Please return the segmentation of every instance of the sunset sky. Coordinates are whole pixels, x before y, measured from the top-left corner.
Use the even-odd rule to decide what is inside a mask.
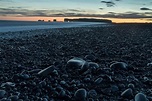
[[[30,20],[35,21],[39,19],[44,19],[45,21],[50,20],[56,19],[59,21],[63,21],[64,18],[87,17],[95,18],[108,19],[112,20],[114,22],[152,22],[152,0],[0,0],[0,20]]]

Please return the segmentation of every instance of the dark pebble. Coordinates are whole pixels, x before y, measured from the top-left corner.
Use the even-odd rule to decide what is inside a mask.
[[[145,94],[141,93],[139,93],[135,95],[135,99],[133,100],[138,101],[148,101],[148,99],[147,99]]]
[[[111,68],[115,70],[127,70],[128,69],[128,65],[126,63],[122,62],[115,62],[111,64],[110,67]]]
[[[0,90],[0,98],[3,98],[6,93],[6,91],[4,90]]]
[[[38,75],[43,76],[48,76],[48,74],[52,73],[54,70],[54,66],[50,66],[38,72]]]
[[[85,101],[87,97],[87,91],[85,89],[81,88],[82,89],[78,89],[75,93],[74,96],[76,100],[81,101]]]
[[[121,93],[121,96],[125,98],[129,98],[128,99],[133,97],[133,92],[131,88],[129,88],[127,89]]]
[[[90,90],[88,93],[88,96],[92,98],[94,98],[98,95],[97,94],[96,90],[92,89],[94,90]]]

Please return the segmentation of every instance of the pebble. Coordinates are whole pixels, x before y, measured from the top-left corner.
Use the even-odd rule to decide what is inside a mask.
[[[15,87],[15,83],[9,82],[5,82],[7,83],[3,83],[2,82],[1,87]]]
[[[88,65],[89,63],[89,68],[95,69],[99,68],[99,65],[97,63],[93,62],[89,62]]]
[[[97,94],[96,90],[93,89],[89,91],[88,94],[89,97],[94,98],[98,95]]]
[[[111,64],[110,67],[110,68],[118,70],[127,70],[128,68],[127,69],[128,65],[126,63],[122,62],[115,62]]]
[[[132,97],[133,95],[132,89],[130,88],[127,89],[121,93],[121,96],[125,98],[129,98],[128,99]]]
[[[141,93],[137,93],[139,94],[136,94],[134,100],[137,101],[148,101],[148,99],[147,99],[145,94]]]
[[[12,101],[17,101],[19,97],[17,95],[13,95],[9,97],[11,100]]]
[[[0,90],[0,98],[3,98],[6,93],[6,91],[4,90]]]
[[[76,100],[81,101],[85,101],[87,97],[87,92],[84,88],[80,88],[82,89],[78,89],[75,93],[74,96]]]
[[[80,70],[84,68],[83,66],[85,65],[86,61],[80,58],[76,58],[76,57],[72,59],[71,59],[67,62],[67,66],[70,67],[72,67],[76,69],[80,69]]]
[[[54,71],[54,66],[50,66],[38,72],[38,75],[43,76],[47,76]]]
[[[112,85],[111,88],[111,90],[113,93],[119,91],[119,90],[118,86],[114,85]]]
[[[92,61],[95,61],[96,59],[96,57],[94,55],[90,54],[91,55],[87,55],[86,54],[85,59]]]
[[[131,83],[129,85],[128,83],[128,88],[134,89],[135,87],[135,85]]]
[[[103,78],[100,77],[96,79],[94,83],[98,85],[99,84],[103,81]]]

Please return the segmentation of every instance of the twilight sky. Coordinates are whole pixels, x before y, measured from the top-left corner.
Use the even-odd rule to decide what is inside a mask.
[[[47,20],[55,18],[58,20],[63,20],[64,17],[95,17],[99,18],[110,19],[114,21],[112,22],[152,22],[152,0],[0,0],[0,20],[34,20],[43,19]]]

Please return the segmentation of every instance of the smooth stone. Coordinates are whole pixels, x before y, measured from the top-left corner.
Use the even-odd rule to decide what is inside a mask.
[[[127,89],[121,93],[121,96],[125,98],[129,98],[133,97],[133,92],[131,88],[129,88]]]
[[[118,70],[127,70],[128,69],[128,65],[126,63],[122,62],[115,62],[111,64],[110,67],[110,68]]]
[[[15,87],[15,83],[9,82],[5,82],[7,83],[3,83],[2,82],[1,87]]]
[[[29,79],[31,77],[27,74],[23,74],[20,76],[24,79]]]
[[[128,88],[134,89],[135,87],[135,85],[131,83],[129,85],[128,83]]]
[[[96,57],[94,55],[90,54],[91,55],[87,55],[86,54],[85,59],[93,61],[97,60],[96,59]]]
[[[77,99],[75,100],[81,101],[85,101],[87,97],[87,92],[84,88],[80,88],[82,89],[79,89],[75,92],[74,97]]]
[[[97,63],[93,62],[90,62],[88,63],[90,68],[94,68],[95,69],[99,68],[99,65]]]
[[[54,66],[50,66],[38,72],[38,75],[43,76],[47,76],[54,71]]]
[[[19,97],[17,95],[13,95],[9,97],[11,100],[12,101],[18,101]]]
[[[66,96],[66,92],[63,90],[61,90],[61,92],[59,94],[60,97],[65,97]]]
[[[0,90],[0,98],[3,98],[6,93],[6,91],[4,90]]]
[[[148,101],[148,99],[147,99],[145,94],[141,93],[137,93],[139,94],[136,94],[134,100],[137,101]]]
[[[118,86],[114,85],[112,85],[111,88],[111,90],[113,93],[119,91],[119,90]]]
[[[70,67],[72,67],[76,69],[81,69],[79,70],[83,69],[83,67],[86,63],[86,61],[80,58],[76,58],[76,57],[72,59],[71,59],[67,62],[67,66]]]
[[[94,83],[98,85],[99,84],[103,81],[103,78],[99,77],[101,78],[97,78]]]
[[[94,98],[98,95],[96,91],[96,90],[93,89],[89,91],[88,94],[89,97]]]

